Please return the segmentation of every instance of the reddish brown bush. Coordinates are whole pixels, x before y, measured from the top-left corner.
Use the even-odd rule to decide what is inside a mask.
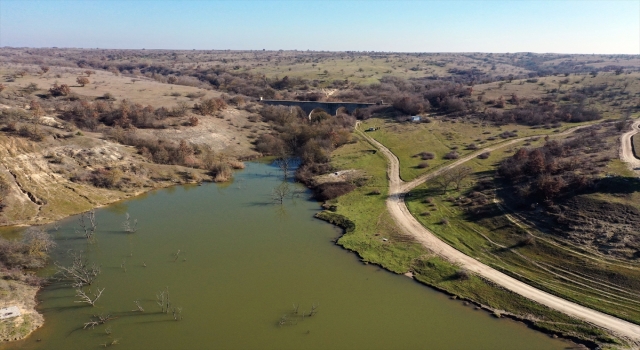
[[[67,84],[63,84],[59,85],[55,82],[54,84],[49,90],[52,96],[66,96],[70,94],[71,92],[70,88]]]
[[[336,182],[334,183],[325,183],[318,186],[314,189],[316,198],[321,201],[324,201],[336,198],[352,191],[357,187],[349,182]]]
[[[76,82],[82,87],[86,86],[85,85],[90,83],[89,79],[85,77],[77,77]]]
[[[197,117],[193,116],[190,116],[188,120],[189,125],[194,127],[198,125],[199,123],[199,119]]]

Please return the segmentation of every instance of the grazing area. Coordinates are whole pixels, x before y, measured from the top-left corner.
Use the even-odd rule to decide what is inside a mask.
[[[342,236],[325,238],[357,254],[363,263],[376,265],[439,289],[475,308],[487,310],[496,318],[513,318],[527,323],[530,327],[592,347],[632,344],[634,340],[528,299],[435,253],[404,229],[389,211],[388,161],[375,142],[387,147],[398,159],[399,177],[416,188],[406,195],[406,205],[417,220],[450,246],[531,286],[631,322],[640,323],[636,293],[638,276],[637,187],[633,172],[616,157],[619,136],[628,129],[640,106],[640,61],[631,56],[536,54],[457,54],[271,51],[48,49],[1,48],[0,53],[0,154],[1,224],[45,224],[165,186],[226,181],[225,191],[241,191],[258,177],[271,186],[264,199],[248,205],[268,211],[276,205],[278,217],[286,221],[291,214],[287,203],[301,194],[288,181],[304,183],[324,209],[315,216],[344,229]],[[108,294],[114,288],[102,284],[75,290],[78,301],[98,308],[102,301],[114,309],[93,316],[79,311],[73,317],[82,327],[94,330],[132,315]],[[120,226],[131,238],[126,249],[112,237],[105,239],[120,249],[121,261],[104,260],[104,264],[127,276],[153,270],[146,258],[129,267],[148,224],[136,213]],[[198,305],[168,305],[181,289],[155,281],[161,314],[179,321]],[[75,222],[67,221],[51,231],[64,245],[75,245],[71,237],[80,234],[100,245],[100,228],[71,229]],[[4,332],[21,338],[40,325],[42,317],[33,311]],[[308,314],[285,311],[272,322],[278,327],[296,325],[319,308],[314,299]],[[245,168],[245,161],[266,155],[273,167],[235,179],[234,172]],[[106,327],[103,345],[136,344],[134,333],[117,336],[114,328]],[[178,246],[164,258],[189,264],[192,255]],[[148,307],[143,296],[127,296],[139,312]],[[319,107],[309,111],[281,101],[315,102]],[[73,291],[44,290],[43,296],[70,298]],[[39,268],[31,267],[18,271],[20,286]],[[325,108],[332,103],[362,103],[358,108]],[[100,261],[107,258],[90,249],[85,253]],[[117,284],[124,280],[111,273],[105,279]],[[28,348],[41,346],[28,340],[19,345]],[[50,341],[61,346],[68,341],[55,337]],[[56,261],[74,260],[56,254]],[[45,318],[59,316],[44,310]],[[465,163],[449,170],[454,161]],[[282,179],[271,185],[275,173]]]

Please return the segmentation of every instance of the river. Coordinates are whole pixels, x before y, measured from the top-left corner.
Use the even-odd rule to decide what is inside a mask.
[[[265,164],[249,163],[244,171],[237,173],[233,183],[224,185],[183,186],[160,190],[97,210],[96,243],[90,244],[76,233],[78,216],[63,220],[58,231],[53,232],[58,242],[53,259],[67,264],[69,250],[82,251],[88,259],[101,265],[102,271],[94,288],[105,288],[95,307],[74,302],[75,291],[67,283],[56,282],[42,290],[39,309],[45,316],[45,325],[23,341],[0,345],[1,349],[90,349],[116,343],[119,349],[547,349],[562,349],[572,344],[534,331],[515,321],[493,318],[488,313],[476,310],[403,276],[392,274],[377,267],[360,263],[357,257],[332,243],[341,234],[336,228],[312,217],[320,208],[301,187],[292,184],[299,192],[297,198],[287,199],[282,206],[273,204],[269,194],[281,181],[275,168]],[[168,289],[172,307],[181,308],[181,320],[175,321],[171,312],[164,314],[156,303],[158,293]],[[81,329],[92,316],[103,314],[117,318],[92,329]],[[127,212],[139,223],[136,233],[124,233],[121,226]],[[137,299],[145,312],[135,311]],[[315,304],[315,315],[307,316]]]

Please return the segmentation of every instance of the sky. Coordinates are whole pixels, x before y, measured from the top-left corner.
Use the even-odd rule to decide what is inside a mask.
[[[514,52],[608,54],[640,54],[640,0],[531,0],[403,1],[295,0],[283,1],[261,0],[246,1],[238,0],[215,1],[195,0],[172,1],[102,0],[0,0],[0,47],[55,47],[147,49],[316,50],[343,51],[448,52]]]

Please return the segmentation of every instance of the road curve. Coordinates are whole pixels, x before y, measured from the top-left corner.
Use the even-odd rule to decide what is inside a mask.
[[[407,192],[427,180],[446,170],[459,165],[475,157],[481,153],[505,147],[523,140],[524,139],[516,139],[475,152],[433,172],[423,175],[408,183],[401,180],[399,170],[399,160],[390,150],[363,132],[358,132],[382,152],[388,161],[389,196],[386,202],[387,208],[397,224],[403,231],[413,237],[429,250],[451,262],[460,266],[515,293],[563,313],[608,330],[633,342],[640,346],[640,326],[604,313],[582,306],[538,289],[498,271],[459,251],[441,240],[415,219],[406,206],[404,198]],[[577,127],[568,130],[561,134],[567,134],[581,128]],[[633,124],[635,129],[639,125],[640,121]]]
[[[637,173],[640,173],[640,159],[636,158],[633,153],[632,142],[632,136],[639,132],[640,123],[640,119],[632,124],[631,130],[621,136],[620,159],[629,165],[629,167]]]

